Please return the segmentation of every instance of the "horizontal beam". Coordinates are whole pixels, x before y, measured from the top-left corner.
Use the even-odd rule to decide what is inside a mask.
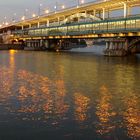
[[[94,22],[77,24],[67,24],[62,26],[50,27],[39,28],[31,29],[19,30],[12,32],[15,36],[26,36],[33,37],[38,36],[42,37],[53,36],[73,36],[93,34],[100,34],[104,35],[105,33],[105,37],[107,36],[106,34],[114,34],[116,33],[123,37],[123,36],[127,35],[128,36],[135,36],[139,35],[140,29],[140,17],[136,17],[134,18],[129,18],[114,20],[110,20]]]

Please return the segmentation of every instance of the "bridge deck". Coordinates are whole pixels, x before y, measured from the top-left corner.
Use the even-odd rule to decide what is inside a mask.
[[[117,19],[113,19],[101,21],[97,21],[85,23],[76,23],[63,25],[59,26],[51,27],[44,27],[29,29],[27,29],[15,31],[12,33],[17,37],[25,37],[23,38],[30,37],[43,37],[56,36],[56,39],[59,35],[59,37],[70,36],[78,36],[87,35],[91,35],[91,37],[99,37],[99,34],[103,35],[100,37],[106,37],[115,36],[115,32],[117,37],[119,33],[119,36],[140,36],[140,16],[136,16],[138,17],[121,18]]]

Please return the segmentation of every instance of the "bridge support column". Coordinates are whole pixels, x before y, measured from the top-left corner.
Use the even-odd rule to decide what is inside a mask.
[[[126,51],[128,51],[128,46],[129,42],[128,44],[128,39],[126,39],[124,45],[125,52]]]
[[[128,53],[128,49],[125,48],[127,44],[127,41],[124,39],[108,39],[110,40],[106,40],[106,49],[104,51],[104,55],[107,56],[126,56]]]
[[[58,25],[60,25],[60,17],[58,17]]]
[[[109,49],[109,44],[110,46],[109,42],[106,42],[106,49]]]
[[[93,15],[96,16],[96,10],[93,10]]]
[[[22,30],[24,30],[24,26],[23,25],[21,26]]]
[[[49,20],[47,20],[47,27],[49,27]]]
[[[124,18],[128,17],[127,16],[127,5],[128,4],[124,3]]]
[[[40,27],[40,23],[38,21],[37,25],[38,29]]]
[[[29,28],[31,28],[31,24],[29,24]]]
[[[102,14],[103,18],[102,16],[103,20],[105,20],[105,8],[103,8],[103,16]]]
[[[47,50],[49,47],[49,41],[48,40],[44,40],[44,46]]]

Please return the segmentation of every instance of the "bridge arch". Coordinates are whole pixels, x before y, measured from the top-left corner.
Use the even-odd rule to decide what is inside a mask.
[[[65,24],[70,22],[75,18],[83,18],[88,19],[86,18],[97,21],[101,21],[101,18],[95,16],[90,14],[82,13],[77,13],[75,14],[74,14],[66,18],[63,22]]]

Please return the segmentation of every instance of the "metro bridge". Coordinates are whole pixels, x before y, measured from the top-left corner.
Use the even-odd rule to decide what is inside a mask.
[[[58,50],[59,49],[64,49],[69,48],[72,44],[73,40],[81,39],[94,38],[98,39],[99,38],[104,38],[106,42],[106,47],[105,54],[110,56],[121,56],[126,55],[132,53],[136,53],[140,52],[140,15],[132,15],[131,11],[133,8],[140,7],[140,0],[104,0],[84,4],[76,7],[67,8],[60,11],[56,11],[52,13],[49,13],[29,19],[22,18],[22,20],[5,26],[1,26],[0,30],[4,43],[21,43],[26,44],[26,47],[30,49],[51,48]],[[114,17],[110,17],[110,13],[117,10],[123,11],[123,16],[119,17],[118,16]]]

